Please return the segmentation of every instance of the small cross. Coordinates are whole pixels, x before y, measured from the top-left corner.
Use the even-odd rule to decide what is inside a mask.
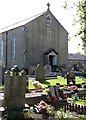
[[[50,5],[51,4],[47,3],[48,9],[49,10]]]

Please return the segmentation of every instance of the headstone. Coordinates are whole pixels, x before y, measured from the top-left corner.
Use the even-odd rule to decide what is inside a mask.
[[[45,76],[48,76],[52,71],[52,69],[50,65],[48,64],[44,66],[45,74]]]
[[[70,72],[68,73],[67,74],[67,84],[70,84],[68,83],[73,82],[74,85],[75,83],[75,74],[74,74]]]
[[[16,66],[14,66],[11,70],[10,72],[9,70],[5,72],[5,81],[4,96],[4,107],[8,107],[6,108],[12,110],[16,109],[20,109],[24,108],[25,104],[25,98],[26,84],[26,76],[25,71],[20,71],[18,67]]]
[[[36,67],[37,66],[30,66],[29,69],[29,75],[35,75]]]
[[[38,64],[36,70],[36,80],[38,81],[45,80],[45,73],[44,69],[42,65]]]

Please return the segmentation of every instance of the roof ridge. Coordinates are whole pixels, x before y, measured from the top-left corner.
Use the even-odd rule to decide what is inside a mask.
[[[25,24],[29,21],[26,20],[32,19],[30,18],[34,18],[34,19],[39,16],[45,13],[46,12],[42,12],[42,13],[37,14],[28,18],[22,20],[12,24],[2,28],[0,30],[1,31],[3,32],[4,29],[5,32],[6,29],[11,27],[20,23],[24,23],[22,22],[28,21],[25,23]],[[18,25],[17,27],[19,27]],[[9,28],[8,30],[10,30]],[[15,26],[15,28],[16,28],[16,27]],[[0,33],[1,33],[1,32],[0,31]]]

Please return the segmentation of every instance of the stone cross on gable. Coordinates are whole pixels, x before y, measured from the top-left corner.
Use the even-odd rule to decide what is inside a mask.
[[[49,11],[50,9],[49,10],[50,5],[51,4],[47,3],[48,9]]]

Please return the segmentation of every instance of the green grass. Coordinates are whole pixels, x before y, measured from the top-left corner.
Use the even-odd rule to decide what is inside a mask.
[[[75,80],[76,80],[76,84],[81,84],[82,82],[86,82],[86,78],[84,78],[76,77]]]
[[[4,88],[5,87],[1,85],[0,88]]]
[[[29,81],[28,88],[30,89],[34,89],[35,88],[32,82],[33,81]]]
[[[55,79],[42,80],[40,83],[41,83],[43,87],[47,87],[49,85],[54,86],[52,85],[56,85],[56,83],[60,83],[60,85],[64,85],[67,84],[67,79],[64,79],[64,77],[59,76]],[[84,78],[76,77],[75,80],[76,80],[76,84],[81,84],[82,82],[86,82],[86,78]],[[33,80],[31,80],[30,79],[28,88],[30,89],[34,89],[35,88],[33,84],[32,85]],[[0,86],[0,88],[4,88],[4,86]]]
[[[67,84],[67,79],[64,79],[64,77],[59,76],[55,79],[43,80],[39,83],[41,83],[43,87],[47,87],[49,85],[54,86],[52,85],[56,85],[56,83],[60,83],[60,85],[64,85]],[[76,80],[76,84],[81,84],[82,82],[86,82],[86,78],[84,78],[76,77],[75,80]],[[34,89],[34,84],[33,86],[32,81],[30,81],[29,83],[29,87],[28,85],[29,89]]]
[[[86,120],[86,115],[80,115],[80,119],[81,118],[85,120]]]
[[[86,100],[82,100],[80,99],[79,101],[75,101],[76,104],[79,104],[86,105]]]

